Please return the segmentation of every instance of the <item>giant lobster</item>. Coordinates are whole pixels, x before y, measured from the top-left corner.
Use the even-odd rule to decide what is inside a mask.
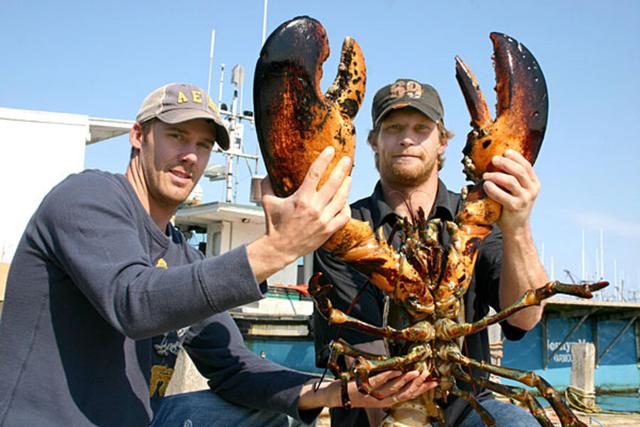
[[[513,313],[558,293],[590,298],[592,291],[602,289],[607,283],[569,285],[553,281],[525,294],[516,304],[473,323],[459,322],[462,297],[469,286],[479,246],[501,214],[501,206],[486,196],[482,188],[481,175],[491,168],[491,159],[511,147],[532,163],[536,160],[546,128],[548,100],[544,77],[533,55],[521,44],[509,36],[492,32],[497,99],[496,120],[492,118],[476,79],[462,60],[456,57],[456,76],[471,115],[472,131],[468,134],[463,161],[465,175],[473,183],[463,190],[463,206],[455,220],[445,225],[451,237],[447,248],[440,247],[438,240],[438,223],[426,220],[422,212],[402,221],[403,243],[397,251],[388,244],[385,236],[373,232],[368,223],[352,220],[328,240],[323,247],[368,276],[371,282],[391,297],[395,313],[384,328],[370,325],[333,308],[328,296],[329,286],[321,286],[315,276],[308,287],[318,309],[331,324],[342,325],[404,344],[404,352],[386,357],[361,352],[340,339],[334,341],[328,365],[344,382],[355,379],[360,391],[375,395],[368,382],[370,374],[390,369],[427,370],[439,385],[413,401],[400,403],[390,409],[382,425],[428,425],[434,421],[444,422],[444,413],[438,404],[451,395],[466,399],[488,426],[496,423],[471,394],[456,388],[456,379],[476,384],[520,402],[545,426],[553,425],[536,399],[526,388],[509,386],[469,375],[463,368],[471,367],[533,387],[549,401],[564,426],[584,426],[546,381],[534,373],[496,366],[468,358],[461,351],[457,340],[503,320]],[[280,25],[265,42],[256,66],[254,82],[254,104],[258,140],[274,192],[282,198],[291,195],[302,182],[309,166],[328,144],[336,148],[336,155],[324,178],[343,155],[354,156],[355,130],[352,123],[365,94],[366,72],[362,50],[352,38],[344,39],[338,73],[332,85],[324,95],[320,88],[322,65],[329,55],[326,31],[319,22],[309,17],[298,17]],[[346,354],[355,360],[347,371],[339,369],[338,359]]]

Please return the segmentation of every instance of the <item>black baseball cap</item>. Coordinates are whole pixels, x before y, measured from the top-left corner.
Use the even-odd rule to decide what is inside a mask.
[[[228,150],[230,141],[228,131],[225,124],[221,118],[217,107],[207,93],[197,86],[186,83],[173,83],[162,86],[150,93],[143,101],[137,115],[136,121],[140,123],[156,118],[168,124],[176,124],[195,119],[208,119],[215,128],[216,141],[223,150]]]
[[[383,87],[375,94],[372,106],[372,120],[374,128],[378,125],[381,119],[391,111],[397,109],[409,107],[416,109],[435,122],[442,120],[444,116],[444,112],[441,100],[438,93],[435,88],[428,84],[421,83],[411,79],[398,79],[392,84],[387,85]]]

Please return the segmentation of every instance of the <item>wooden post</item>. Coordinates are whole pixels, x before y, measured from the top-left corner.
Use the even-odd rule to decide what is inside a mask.
[[[584,405],[589,407],[595,404],[595,347],[593,343],[575,343],[571,345],[572,363],[570,378],[571,387],[573,387],[584,392],[585,397]]]

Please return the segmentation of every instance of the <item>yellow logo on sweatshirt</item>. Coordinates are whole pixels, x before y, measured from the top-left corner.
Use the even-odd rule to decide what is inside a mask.
[[[171,379],[174,369],[166,366],[159,365],[155,365],[151,368],[150,391],[150,397],[153,398],[156,392],[159,397],[164,397],[168,385]]]
[[[156,263],[156,267],[159,268],[164,269],[168,269],[168,266],[166,262],[163,258],[160,258]]]

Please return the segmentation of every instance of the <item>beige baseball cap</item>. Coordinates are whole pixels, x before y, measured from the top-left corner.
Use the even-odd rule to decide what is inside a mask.
[[[145,97],[139,110],[136,119],[139,124],[155,118],[169,124],[176,124],[195,119],[206,119],[211,121],[214,126],[217,144],[224,150],[229,149],[229,135],[225,124],[222,120],[217,107],[207,93],[197,86],[185,83],[170,83],[155,90]]]

